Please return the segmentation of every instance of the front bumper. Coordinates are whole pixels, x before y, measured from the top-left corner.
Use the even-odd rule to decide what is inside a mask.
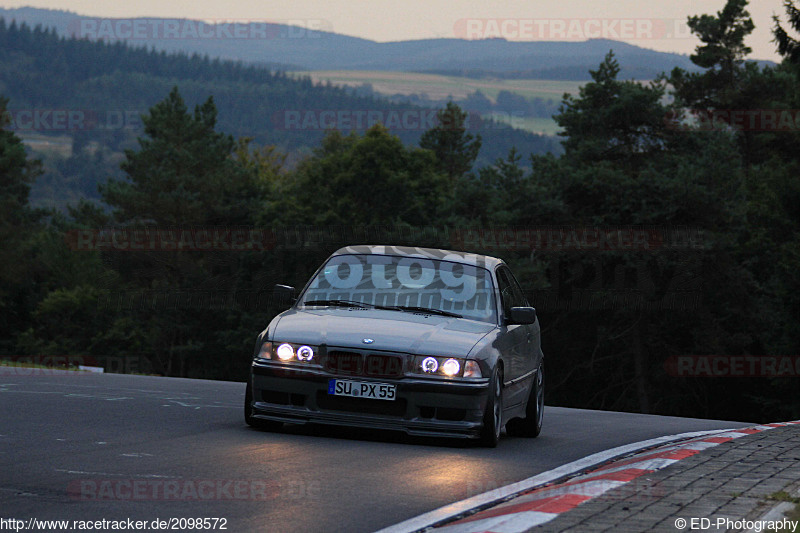
[[[292,423],[312,423],[403,431],[411,435],[474,438],[479,437],[489,388],[489,380],[454,381],[408,377],[385,379],[362,376],[339,376],[318,368],[298,368],[254,361],[252,367],[252,385],[253,395],[252,414],[255,418]],[[328,381],[332,378],[381,383],[396,384],[396,399],[389,401],[328,395]]]

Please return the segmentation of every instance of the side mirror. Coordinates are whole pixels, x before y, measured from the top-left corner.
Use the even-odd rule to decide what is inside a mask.
[[[295,295],[296,291],[294,287],[286,285],[276,284],[273,290],[273,296],[276,303],[282,307],[287,307],[294,303],[296,299]]]
[[[535,323],[536,319],[536,310],[532,307],[512,307],[510,310],[510,315],[507,320],[511,324],[519,324],[526,325]]]

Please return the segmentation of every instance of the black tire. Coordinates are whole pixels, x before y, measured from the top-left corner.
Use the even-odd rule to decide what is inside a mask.
[[[483,426],[480,435],[480,444],[483,446],[493,448],[497,446],[500,439],[500,435],[502,428],[503,400],[502,388],[503,378],[502,369],[496,367],[492,375],[488,398],[483,418]]]
[[[542,361],[537,371],[529,396],[526,407],[526,417],[512,419],[506,426],[507,432],[510,436],[534,438],[540,434],[543,422],[544,400],[544,369]]]
[[[280,429],[283,425],[283,423],[276,421],[270,421],[252,417],[252,388],[250,383],[248,382],[246,389],[244,408],[244,414],[245,422],[251,427],[263,430],[276,431]]]

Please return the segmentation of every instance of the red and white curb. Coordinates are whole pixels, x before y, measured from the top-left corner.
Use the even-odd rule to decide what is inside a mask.
[[[796,421],[753,426],[749,428],[697,432],[668,436],[619,447],[596,454],[522,481],[458,502],[384,529],[377,533],[407,533],[434,528],[436,533],[520,533],[530,528],[547,522],[585,502],[623,485],[643,475],[654,472],[704,450],[737,438],[784,426],[800,423]],[[640,450],[648,450],[634,456],[611,462],[615,458],[627,456]],[[455,521],[450,520],[481,508],[485,509]]]

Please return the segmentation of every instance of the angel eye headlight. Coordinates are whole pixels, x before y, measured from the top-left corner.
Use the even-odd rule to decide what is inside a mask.
[[[294,349],[289,343],[284,343],[277,347],[277,354],[278,358],[282,361],[287,361],[291,360],[294,356]]]
[[[297,358],[302,361],[311,361],[314,356],[314,350],[310,346],[304,345],[297,348]]]
[[[431,357],[427,357],[422,361],[421,366],[422,370],[427,373],[434,373],[438,370],[438,366],[439,366],[438,362],[435,358]]]

